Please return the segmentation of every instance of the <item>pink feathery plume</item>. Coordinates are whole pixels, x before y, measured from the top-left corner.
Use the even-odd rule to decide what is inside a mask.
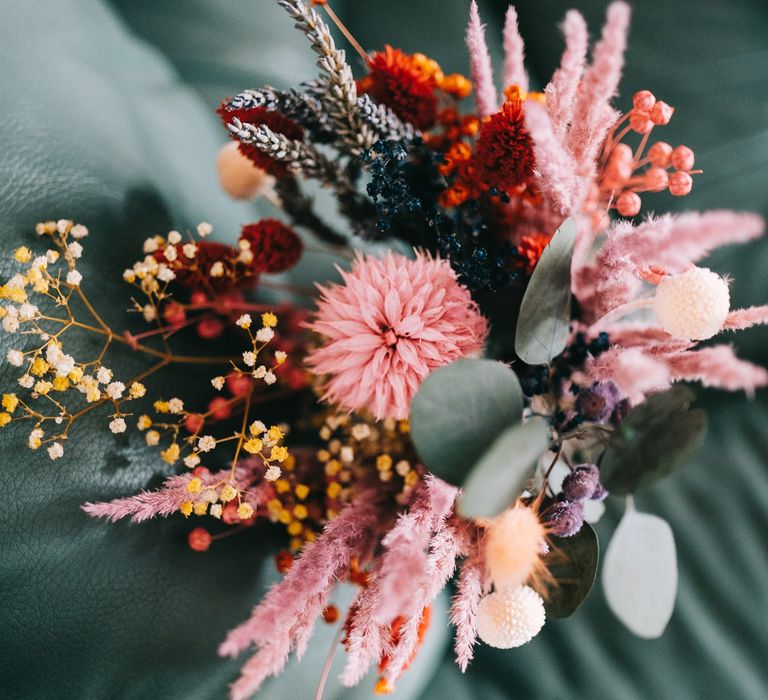
[[[468,546],[466,528],[460,525],[455,526],[449,525],[437,533],[430,544],[430,552],[421,585],[412,594],[416,600],[416,612],[408,618],[400,628],[398,641],[392,649],[388,650],[389,662],[383,675],[390,684],[394,684],[411,661],[419,642],[418,632],[421,621],[421,610],[430,605],[447,584],[454,572],[457,558],[465,553]]]
[[[656,325],[639,321],[621,321],[606,325],[603,329],[609,336],[613,345],[625,348],[632,347],[642,347],[651,352],[664,354],[684,351],[696,345],[693,341],[676,340],[660,327]]]
[[[489,590],[489,583],[481,547],[475,547],[474,551],[461,565],[458,579],[457,592],[453,599],[451,609],[451,622],[456,628],[456,634],[454,646],[458,666],[464,673],[474,655],[473,649],[477,636],[476,622],[478,606],[483,594]]]
[[[581,14],[575,10],[570,10],[566,14],[563,26],[566,45],[560,64],[551,81],[545,88],[546,102],[546,107],[551,120],[554,132],[559,136],[564,136],[568,126],[571,122],[573,117],[574,101],[584,70],[589,40],[587,26]]]
[[[628,348],[613,347],[607,351],[589,360],[585,369],[587,373],[594,381],[612,381],[634,406],[642,401],[647,393],[667,388],[671,381],[670,370],[665,359],[651,356],[638,347]]]
[[[729,313],[724,324],[724,329],[731,330],[740,330],[748,328],[755,325],[764,324],[768,324],[768,305],[763,305],[734,310]]]
[[[672,377],[676,380],[699,381],[705,386],[725,389],[729,391],[743,390],[750,396],[754,395],[755,389],[768,385],[768,371],[764,368],[738,358],[735,354],[732,347],[728,345],[718,345],[698,350],[680,353],[667,358]]]
[[[551,122],[546,110],[542,105],[530,101],[525,104],[524,116],[527,129],[533,142],[536,166],[535,173],[542,193],[550,207],[563,217],[567,216],[579,205],[577,199],[583,189],[582,180],[577,175],[575,166],[571,157],[565,150],[553,131]]]
[[[347,661],[340,677],[341,684],[347,687],[355,686],[367,672],[371,665],[379,660],[383,651],[386,637],[390,634],[389,626],[377,622],[374,614],[378,604],[379,592],[379,583],[376,578],[380,567],[376,566],[371,584],[359,593],[350,609],[350,618],[352,623],[345,640],[345,647],[347,654]]]
[[[379,573],[379,594],[374,613],[377,622],[389,624],[397,616],[414,614],[413,599],[410,594],[415,584],[423,573],[427,558],[425,549],[433,532],[439,532],[450,514],[459,490],[430,474],[424,481],[412,501],[407,513],[401,515],[396,524],[383,539],[384,552]]]
[[[495,113],[498,109],[498,102],[496,89],[494,83],[491,60],[485,40],[484,27],[481,22],[476,0],[472,0],[470,8],[470,15],[466,39],[470,57],[471,74],[474,85],[476,104],[479,116],[483,117]]]
[[[603,28],[601,40],[595,47],[592,63],[584,75],[575,107],[569,139],[569,149],[585,171],[591,170],[598,150],[603,141],[608,129],[613,122],[610,105],[610,101],[616,94],[624,63],[627,34],[631,12],[629,6],[623,2],[614,2],[608,7],[606,23]]]
[[[274,585],[259,605],[255,607],[249,620],[232,630],[219,648],[219,655],[234,656],[253,643],[260,649],[246,665],[240,678],[232,687],[232,698],[246,698],[255,692],[267,677],[281,671],[292,647],[299,641],[303,650],[316,618],[308,613],[320,611],[324,607],[337,579],[348,566],[351,559],[359,553],[368,550],[379,525],[380,510],[375,492],[368,491],[362,494],[329,523],[317,540],[307,545],[281,582]]]
[[[759,215],[720,210],[701,213],[693,212],[675,216],[669,214],[648,220],[635,227],[629,226],[614,226],[615,235],[605,245],[610,255],[627,255],[639,266],[657,265],[671,272],[683,271],[693,263],[698,262],[716,248],[726,244],[746,242],[760,236],[764,231],[764,221]]]
[[[108,502],[86,503],[80,507],[91,517],[104,517],[114,522],[129,516],[135,524],[157,516],[165,517],[179,511],[182,503],[194,499],[187,489],[189,482],[194,476],[190,473],[172,476],[165,480],[162,487],[154,491],[143,491],[133,496],[119,498]],[[229,479],[230,469],[225,469],[200,478],[204,487]],[[235,477],[236,482],[241,489],[245,489],[249,482],[247,469],[237,469]],[[249,499],[250,504],[255,508],[257,504]]]
[[[528,77],[524,65],[524,42],[519,32],[517,11],[511,4],[506,12],[503,33],[503,42],[505,55],[503,79],[505,88],[514,85],[518,86],[523,91],[528,91]]]

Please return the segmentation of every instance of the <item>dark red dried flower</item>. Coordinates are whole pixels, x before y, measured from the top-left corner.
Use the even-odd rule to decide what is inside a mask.
[[[242,228],[241,237],[249,242],[253,260],[250,266],[257,272],[277,273],[282,272],[294,266],[302,255],[303,245],[299,236],[290,228],[280,221],[275,219],[264,219],[256,223],[247,225]]]
[[[230,123],[235,117],[245,124],[264,125],[268,127],[273,131],[295,140],[301,140],[303,136],[303,129],[299,124],[279,113],[262,108],[258,108],[227,110],[225,106],[228,100],[224,100],[217,111],[225,126]],[[275,177],[284,177],[288,171],[284,164],[266,155],[253,145],[239,143],[239,150],[257,166]]]
[[[532,174],[535,162],[532,143],[528,132],[525,127],[523,109],[521,100],[507,100],[499,112],[495,113],[482,125],[475,149],[475,160],[479,176],[487,185],[497,187],[503,190],[510,190],[525,184]]]
[[[358,89],[367,93],[378,103],[388,106],[403,120],[422,130],[430,129],[435,124],[437,117],[437,105],[435,71],[440,69],[433,62],[419,54],[411,56],[386,44],[384,50],[373,54],[369,62],[370,73],[358,81]]]

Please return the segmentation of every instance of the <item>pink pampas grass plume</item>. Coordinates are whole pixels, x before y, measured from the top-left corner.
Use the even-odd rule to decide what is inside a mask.
[[[485,38],[484,27],[481,22],[476,1],[472,0],[466,39],[470,57],[470,67],[472,80],[474,84],[475,97],[478,112],[481,117],[489,115],[498,110],[498,101],[496,89],[494,83],[492,65]]]
[[[738,309],[730,312],[724,324],[724,329],[731,330],[740,330],[761,324],[768,324],[768,305],[750,307],[743,309]]]
[[[528,77],[524,65],[524,42],[519,32],[517,11],[510,5],[506,13],[503,34],[503,41],[505,57],[503,79],[505,88],[516,84],[524,92],[528,90]]]
[[[349,272],[340,271],[345,283],[323,288],[312,329],[327,338],[325,344],[308,357],[307,363],[316,374],[327,375],[325,399],[338,404],[347,410],[369,409],[379,420],[388,417],[403,419],[408,416],[411,400],[423,379],[433,369],[481,350],[487,331],[487,324],[466,288],[460,285],[448,261],[417,252],[415,260],[389,251],[383,259],[358,255]]]
[[[586,371],[593,380],[602,381],[612,381],[629,400],[634,405],[642,402],[646,394],[667,388],[672,380],[667,362],[663,359],[652,356],[639,347],[623,348],[615,347],[588,361]]]
[[[768,385],[768,371],[764,368],[738,358],[730,345],[717,345],[698,350],[686,352],[671,356],[667,359],[673,378],[677,380],[698,381],[705,386],[725,389],[729,391],[744,390],[749,396],[753,396],[756,388]]]
[[[133,523],[139,523],[154,517],[165,517],[179,511],[183,502],[196,499],[186,488],[193,477],[192,472],[180,475],[172,476],[165,480],[162,487],[154,491],[142,491],[135,495],[116,499],[108,502],[86,503],[80,507],[91,517],[102,517],[114,522],[130,516]],[[255,477],[253,470],[243,466],[236,470],[235,481],[238,488],[245,492]],[[200,477],[204,488],[230,480],[231,469],[226,469]],[[265,497],[260,496],[257,491],[248,492],[246,500],[255,510],[273,494],[273,487],[267,483]],[[263,464],[261,470],[263,474]]]
[[[369,491],[361,494],[334,519],[326,527],[318,539],[307,545],[283,579],[272,587],[260,604],[255,607],[249,620],[232,630],[218,649],[221,656],[235,656],[253,643],[259,650],[245,665],[240,678],[231,687],[230,697],[234,700],[244,699],[256,692],[266,678],[281,671],[293,646],[303,650],[315,624],[316,616],[323,608],[337,580],[347,568],[352,558],[370,549],[380,524],[381,514],[376,494]]]
[[[389,662],[383,675],[390,684],[394,684],[411,661],[419,642],[419,628],[421,620],[421,611],[430,605],[447,584],[454,572],[457,558],[466,552],[467,542],[466,529],[462,526],[449,525],[436,534],[430,544],[430,552],[421,585],[412,594],[415,600],[415,613],[408,618],[400,629],[398,642],[393,649],[389,650]]]
[[[581,179],[577,176],[575,166],[571,157],[565,150],[553,130],[551,122],[546,110],[542,105],[529,101],[525,106],[524,112],[526,127],[533,143],[535,156],[535,174],[540,188],[550,207],[563,217],[568,215],[577,207],[579,194],[583,189]]]
[[[590,168],[605,135],[613,120],[611,113],[610,101],[616,94],[624,63],[628,27],[631,13],[628,5],[623,2],[614,2],[608,7],[606,23],[603,28],[601,40],[595,47],[592,63],[585,73],[575,107],[572,127],[569,138],[569,148],[577,160],[586,168]]]
[[[482,596],[490,590],[490,585],[481,548],[476,547],[469,557],[461,564],[457,587],[457,593],[453,599],[451,609],[451,622],[456,628],[456,633],[454,647],[457,663],[462,672],[465,672],[474,654],[473,649],[477,636],[476,624],[478,605]]]
[[[379,596],[374,612],[375,619],[381,623],[390,623],[399,615],[409,615],[416,612],[411,595],[415,583],[423,573],[427,557],[425,550],[433,533],[441,530],[451,512],[459,489],[429,474],[412,500],[407,513],[403,514],[383,540],[384,552],[378,577]]]
[[[551,120],[554,132],[560,136],[564,136],[573,117],[574,103],[579,83],[584,71],[589,40],[587,26],[581,14],[574,9],[566,13],[563,28],[566,45],[560,64],[551,81],[545,88],[546,102],[546,107]]]

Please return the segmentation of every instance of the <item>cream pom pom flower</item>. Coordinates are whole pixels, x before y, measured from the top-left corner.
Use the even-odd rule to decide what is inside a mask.
[[[478,605],[477,620],[477,630],[479,638],[487,644],[496,648],[505,649],[518,647],[528,642],[539,633],[545,622],[546,616],[543,599],[535,590],[528,586],[518,586],[503,589],[485,596]]]
[[[327,338],[325,344],[308,357],[307,363],[317,375],[327,375],[325,398],[351,411],[368,408],[378,420],[388,417],[402,420],[408,416],[411,400],[421,382],[431,370],[481,350],[487,331],[487,322],[480,313],[468,290],[459,283],[448,261],[418,252],[414,260],[390,252],[382,259],[358,255],[349,272],[340,271],[345,284],[321,288],[322,294],[312,329]]]
[[[233,141],[222,146],[217,159],[217,169],[221,186],[232,198],[248,200],[255,199],[268,193],[273,187],[275,183],[275,178],[257,166],[238,150],[238,143]]]
[[[658,285],[654,300],[654,309],[663,329],[675,338],[682,340],[705,340],[717,334],[722,328],[730,309],[730,299],[728,285],[724,279],[707,268],[693,267],[685,272],[664,277]]]

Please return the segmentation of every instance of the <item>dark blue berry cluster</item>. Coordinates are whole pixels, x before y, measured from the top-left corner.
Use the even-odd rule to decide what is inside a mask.
[[[438,168],[443,156],[428,147],[420,137],[407,141],[380,140],[362,158],[370,176],[366,189],[375,204],[378,215],[376,227],[380,234],[393,235],[411,244],[438,252],[449,260],[460,281],[473,292],[494,291],[502,289],[521,277],[517,266],[509,264],[517,249],[508,242],[496,242],[488,229],[486,214],[477,200],[469,200],[460,206],[445,211],[439,204],[440,195],[448,185]],[[509,199],[506,193],[492,192],[490,196]]]

